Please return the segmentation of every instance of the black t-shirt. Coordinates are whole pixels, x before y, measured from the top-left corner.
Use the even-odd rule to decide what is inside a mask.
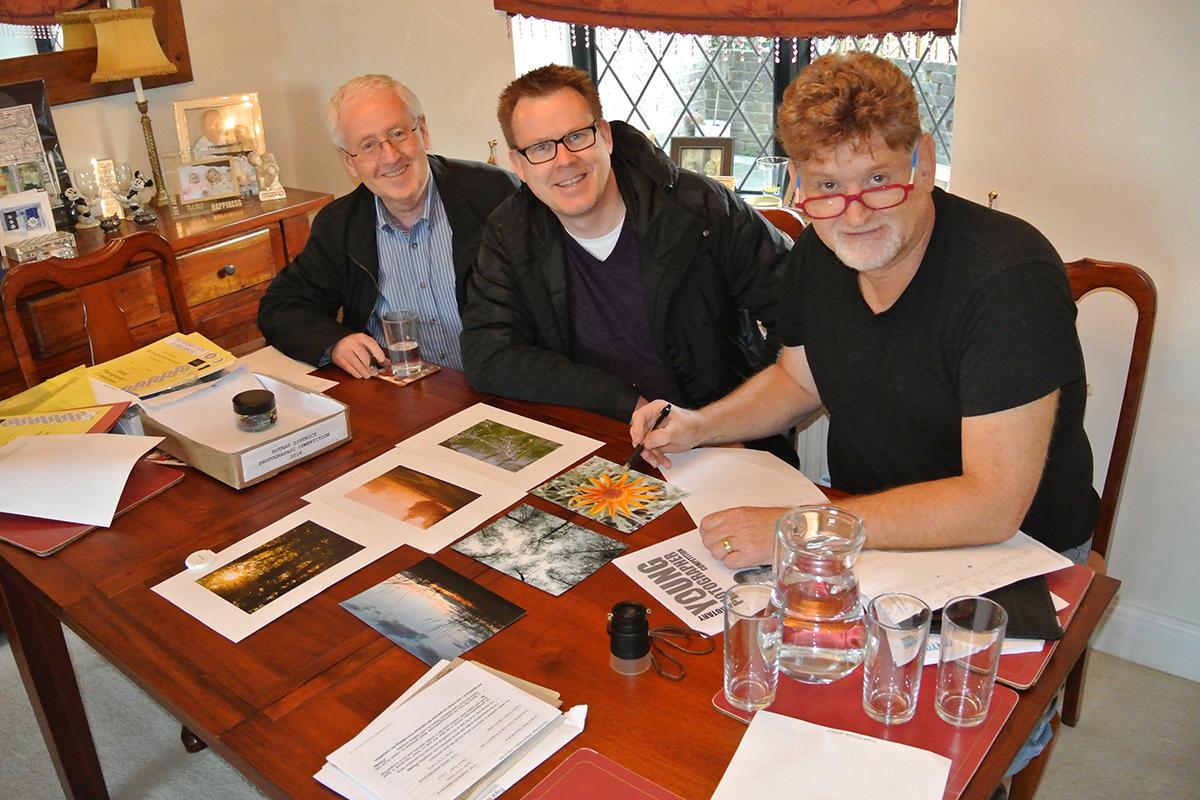
[[[673,374],[668,370],[651,329],[641,271],[640,251],[632,222],[626,219],[616,245],[606,260],[600,261],[564,231],[563,238],[567,264],[567,286],[572,360],[606,370],[638,388],[640,394],[648,400],[663,399],[677,404],[682,402],[681,392]]]
[[[1083,360],[1075,325],[1076,310],[1060,257],[1040,233],[1022,221],[935,189],[936,220],[931,240],[919,269],[895,305],[876,316],[861,295],[856,272],[843,265],[812,229],[804,232],[790,254],[778,329],[785,346],[804,346],[816,385],[830,418],[828,453],[833,486],[856,494],[961,475],[961,419],[1014,408],[1062,389],[1045,471],[1021,530],[1058,551],[1079,545],[1090,536],[1098,511],[1098,498],[1092,486],[1092,452],[1082,425],[1086,389]]]

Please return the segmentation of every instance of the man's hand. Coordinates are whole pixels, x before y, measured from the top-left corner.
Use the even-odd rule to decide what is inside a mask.
[[[771,563],[773,558],[774,530],[777,522],[789,509],[785,507],[772,508],[754,507],[736,507],[710,514],[702,519],[699,528],[703,543],[716,558],[723,561],[729,568],[740,568],[755,565]]]
[[[700,412],[674,406],[658,430],[650,431],[666,402],[662,400],[656,400],[642,406],[635,411],[631,419],[630,432],[631,442],[635,445],[645,442],[642,458],[654,468],[670,467],[671,463],[664,453],[690,450],[703,441],[703,417]]]
[[[331,359],[334,364],[356,378],[368,378],[372,376],[372,363],[384,364],[389,360],[379,345],[370,335],[362,333],[354,333],[343,338],[334,345],[331,351]]]

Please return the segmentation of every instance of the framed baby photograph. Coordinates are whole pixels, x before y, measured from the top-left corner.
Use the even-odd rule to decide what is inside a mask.
[[[0,246],[16,243],[22,240],[55,232],[56,229],[48,192],[35,190],[16,193],[0,198]]]
[[[179,184],[179,200],[182,205],[186,205],[240,196],[238,182],[230,159],[226,159],[178,166]]]
[[[243,156],[250,152],[267,153],[261,112],[257,92],[189,100],[176,101],[174,105],[180,153],[189,153],[193,163]]]

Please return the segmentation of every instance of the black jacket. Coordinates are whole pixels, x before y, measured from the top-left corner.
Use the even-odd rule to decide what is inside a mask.
[[[355,332],[365,332],[379,295],[375,197],[364,185],[329,204],[316,215],[308,242],[302,252],[276,276],[259,304],[258,325],[268,342],[286,354],[314,365],[339,340]],[[520,185],[515,176],[494,166],[429,155],[430,173],[437,186],[451,228],[457,299],[460,311],[464,305],[466,281],[479,247],[483,226],[488,214]],[[343,320],[336,320],[340,308]]]
[[[773,359],[776,347],[764,342],[752,320],[761,320],[769,331],[774,324],[783,264],[789,244],[765,219],[718,183],[678,168],[640,133],[621,122],[613,122],[613,168],[640,250],[647,313],[665,365],[673,373],[689,407],[696,407],[720,398]],[[552,212],[525,186],[489,217],[463,312],[462,348],[467,378],[477,390],[518,399],[580,407],[626,422],[630,418],[640,391],[617,374],[571,361],[564,229]]]

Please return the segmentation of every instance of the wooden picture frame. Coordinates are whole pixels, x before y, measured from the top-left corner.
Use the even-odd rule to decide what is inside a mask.
[[[711,177],[731,175],[733,167],[733,139],[729,137],[673,137],[671,140],[670,153],[672,161],[681,168]]]

